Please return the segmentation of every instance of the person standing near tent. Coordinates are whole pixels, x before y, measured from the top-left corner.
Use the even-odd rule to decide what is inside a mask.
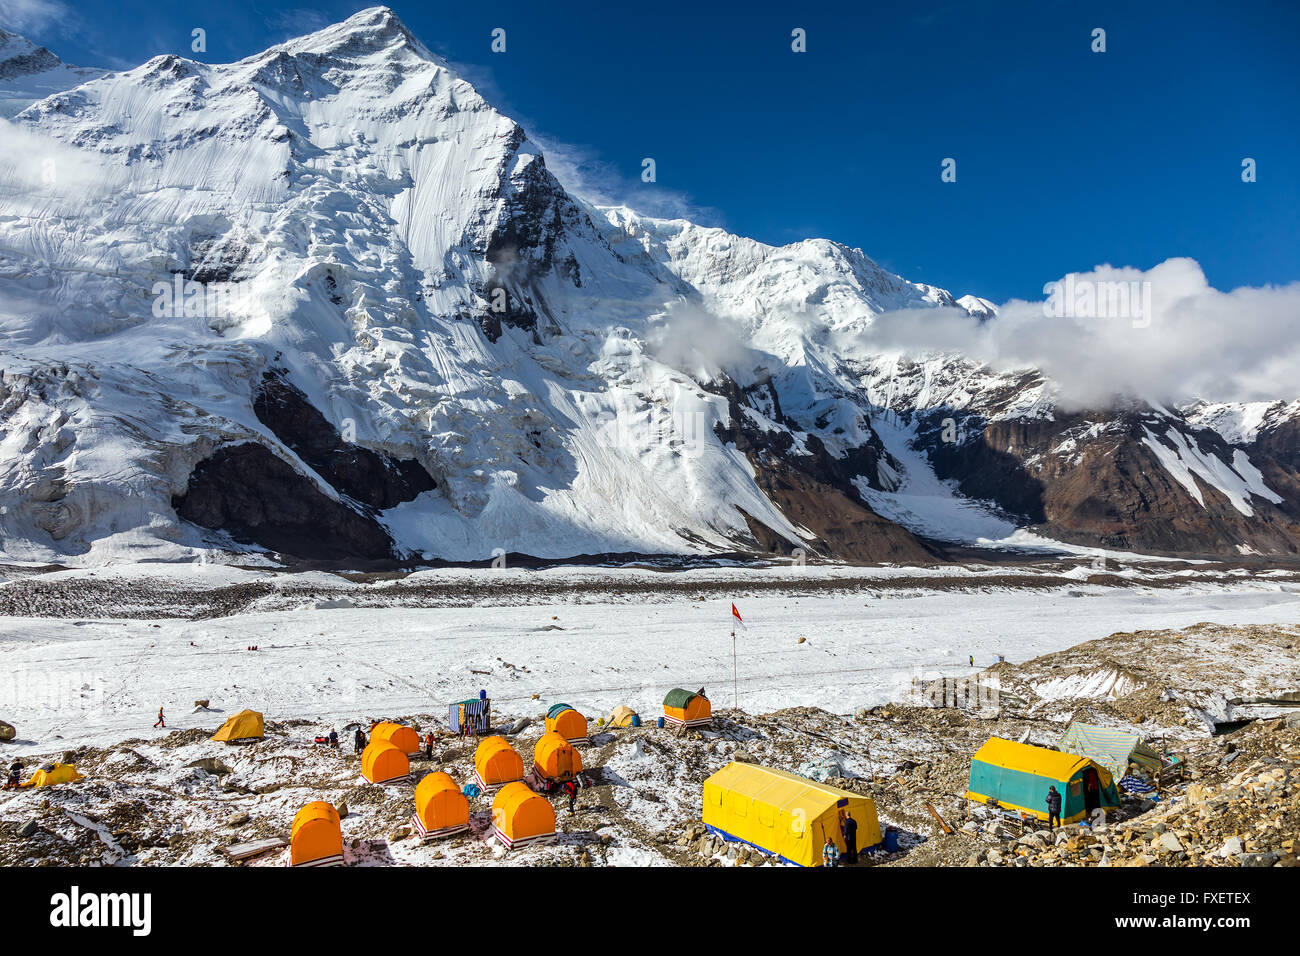
[[[854,866],[857,862],[857,822],[850,814],[846,812],[841,822],[841,827],[846,846],[845,855],[845,863]]]
[[[19,787],[23,765],[20,760],[17,759],[10,765],[5,789],[14,789]]]
[[[1061,813],[1062,801],[1060,793],[1056,790],[1055,786],[1051,786],[1047,795],[1046,800],[1049,816],[1049,828],[1053,829],[1057,826],[1061,825]]]
[[[564,782],[563,787],[564,792],[568,795],[568,810],[571,814],[575,812],[575,807],[578,794],[578,785],[576,779],[572,778]]]
[[[354,752],[360,753],[366,748],[366,736],[359,726],[355,729],[354,736]]]
[[[331,728],[328,737],[329,746],[333,749],[338,749],[339,745],[339,740],[338,735],[335,729]]]
[[[823,863],[825,867],[833,868],[838,866],[840,854],[839,850],[832,838],[828,833],[823,849]]]
[[[433,760],[433,749],[435,741],[435,738],[431,730],[424,736],[425,751],[424,755],[426,760]]]
[[[155,725],[153,725],[154,729],[162,728],[166,729],[164,711],[162,707],[160,707]]]

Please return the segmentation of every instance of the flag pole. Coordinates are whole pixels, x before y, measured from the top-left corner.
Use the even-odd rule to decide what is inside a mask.
[[[738,672],[736,642],[736,635],[733,624],[731,635],[733,639],[733,707],[738,708]]]

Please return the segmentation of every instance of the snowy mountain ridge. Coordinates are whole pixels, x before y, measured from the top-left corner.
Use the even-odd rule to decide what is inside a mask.
[[[1032,370],[1000,374],[954,354],[912,358],[877,351],[869,334],[875,315],[907,309],[951,309],[987,320],[995,305],[890,275],[859,250],[817,238],[777,248],[696,224],[590,205],[564,191],[529,138],[380,6],[233,64],[209,65],[170,55],[58,91],[16,113],[12,128],[48,152],[55,174],[35,184],[15,156],[0,159],[0,549],[9,560],[83,562],[204,556],[211,548],[331,561],[474,560],[509,551],[554,558],[607,552],[672,554],[803,550],[857,560],[928,561],[942,556],[931,539],[1047,547],[1027,527],[1078,545],[1161,550],[1296,550],[1287,446],[1248,448],[1211,430],[1217,418],[1146,407],[1128,425],[1091,432],[1058,413],[1050,384]],[[1190,544],[1116,526],[1072,524],[1052,511],[1052,488],[1083,445],[1103,439],[1147,455],[1173,510],[1193,500],[1182,464],[1193,457],[1206,523]],[[1231,516],[1242,502],[1269,527],[1264,541]],[[1141,495],[1120,480],[1102,496]],[[1096,512],[1087,495],[1068,508]]]

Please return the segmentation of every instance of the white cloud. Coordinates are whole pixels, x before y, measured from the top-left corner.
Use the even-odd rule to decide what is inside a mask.
[[[38,33],[62,29],[70,18],[70,11],[67,5],[57,0],[0,0],[0,26],[22,34]]]
[[[1001,370],[1038,368],[1057,384],[1066,406],[1102,406],[1122,394],[1170,404],[1195,398],[1224,401],[1294,399],[1300,391],[1300,285],[1243,287],[1225,293],[1210,286],[1198,262],[1176,257],[1147,270],[1103,266],[1062,279],[1060,289],[1045,289],[1044,301],[1013,300],[1001,307],[998,316],[982,323],[954,310],[896,312],[880,316],[868,337],[872,346],[913,352],[956,351]],[[1067,308],[1061,308],[1063,288],[1073,291]],[[1135,294],[1123,302],[1127,290]]]

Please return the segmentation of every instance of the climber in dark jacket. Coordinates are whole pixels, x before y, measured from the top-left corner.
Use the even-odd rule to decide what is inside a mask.
[[[1046,800],[1049,816],[1049,828],[1054,829],[1055,826],[1061,824],[1061,812],[1062,802],[1060,793],[1056,790],[1055,786],[1051,786],[1047,795]]]
[[[355,752],[360,753],[365,749],[366,743],[366,738],[359,726],[355,731],[354,736],[354,748]]]

